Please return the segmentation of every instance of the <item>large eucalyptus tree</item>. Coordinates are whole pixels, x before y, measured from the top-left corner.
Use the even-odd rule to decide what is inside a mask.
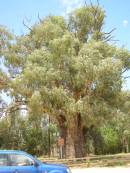
[[[49,16],[40,21],[32,27],[26,26],[30,30],[26,35],[18,37],[7,46],[4,51],[4,55],[7,67],[9,65],[11,79],[10,82],[11,94],[17,98],[25,102],[31,113],[38,116],[47,113],[50,117],[54,117],[59,127],[61,137],[63,137],[65,141],[65,155],[70,156],[81,157],[85,155],[85,135],[86,129],[92,125],[100,125],[104,120],[113,116],[113,111],[115,111],[118,96],[121,91],[123,79],[122,75],[124,71],[128,70],[130,65],[130,53],[126,50],[117,48],[115,45],[111,44],[112,39],[111,34],[112,31],[108,33],[103,32],[105,13],[99,5],[91,5],[89,6],[85,5],[85,6],[72,12],[67,19],[60,16]]]

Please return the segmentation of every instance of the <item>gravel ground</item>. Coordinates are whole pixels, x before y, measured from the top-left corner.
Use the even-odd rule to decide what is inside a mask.
[[[125,168],[120,167],[122,168],[118,167],[116,168],[80,168],[82,169],[79,168],[75,169],[77,168],[72,169],[72,173],[130,173],[130,167],[128,168],[123,167]]]

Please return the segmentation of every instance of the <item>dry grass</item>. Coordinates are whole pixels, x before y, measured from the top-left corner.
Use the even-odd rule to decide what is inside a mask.
[[[55,163],[60,163],[68,165],[70,167],[86,168],[91,167],[113,167],[122,166],[129,167],[130,165],[130,153],[127,154],[121,153],[120,154],[110,155],[93,156],[91,156],[83,158],[78,158],[66,159],[50,158],[40,157],[39,159],[44,162]]]

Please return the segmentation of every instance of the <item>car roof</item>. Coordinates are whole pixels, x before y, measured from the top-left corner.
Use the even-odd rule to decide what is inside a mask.
[[[10,153],[11,155],[11,153],[14,154],[12,153],[17,154],[28,154],[26,152],[18,150],[0,150],[0,154],[5,154],[3,153],[8,154]]]

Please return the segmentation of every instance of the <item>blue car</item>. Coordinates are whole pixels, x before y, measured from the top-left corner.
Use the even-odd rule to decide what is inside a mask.
[[[71,173],[70,169],[66,166],[61,164],[55,164],[43,163],[35,158],[29,154],[26,154],[28,153],[22,151],[8,150],[0,150],[0,173]]]

